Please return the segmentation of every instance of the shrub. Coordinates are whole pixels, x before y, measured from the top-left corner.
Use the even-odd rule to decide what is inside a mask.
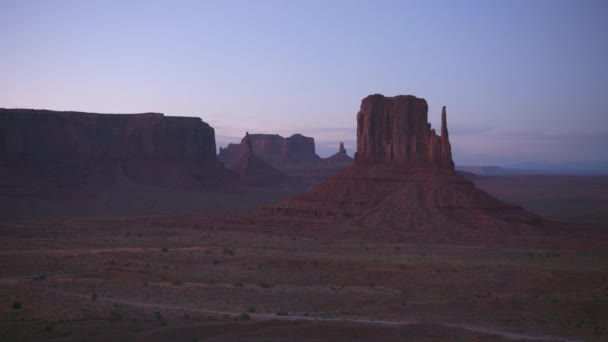
[[[11,309],[17,310],[21,309],[21,302],[19,301],[14,301],[11,306],[13,308]]]
[[[249,306],[247,309],[248,312],[252,313],[256,312],[256,307],[254,306]]]
[[[167,326],[168,324],[168,320],[164,317],[162,316],[160,312],[155,312],[155,319],[159,322],[161,326]]]
[[[169,250],[165,247],[163,247],[161,251],[164,253],[167,253],[168,251]]]
[[[270,288],[271,286],[271,285],[263,281],[261,281],[257,284],[261,287],[264,288]]]
[[[172,285],[176,286],[180,286],[183,285],[183,281],[181,280],[174,280],[172,283]]]
[[[226,248],[224,248],[223,253],[225,255],[234,256],[235,254],[233,250]]]
[[[38,275],[34,275],[32,279],[36,281],[41,281],[46,279],[46,274],[40,274]]]
[[[242,320],[248,320],[250,319],[250,315],[247,313],[244,313],[240,314],[239,318]]]
[[[97,301],[97,297],[98,297],[96,293],[92,293],[91,298],[91,300],[95,301],[96,299]]]
[[[278,316],[288,316],[288,312],[284,311],[280,311],[275,314]]]
[[[109,321],[111,322],[115,322],[122,319],[122,315],[118,312],[114,311],[111,311]]]
[[[236,281],[233,285],[236,287],[243,287],[243,284],[242,283],[237,281],[237,283]]]

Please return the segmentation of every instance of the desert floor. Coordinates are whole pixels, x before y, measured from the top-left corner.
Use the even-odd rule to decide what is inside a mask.
[[[144,189],[135,186],[128,194],[105,191],[93,196],[36,197],[0,198],[4,208],[0,222],[0,339],[9,341],[53,339],[59,341],[143,340],[265,341],[440,340],[483,341],[518,340],[568,341],[608,339],[608,201],[608,177],[515,176],[478,178],[475,183],[489,192],[548,217],[547,228],[555,227],[555,232],[543,235],[501,236],[472,240],[407,233],[385,230],[369,235],[376,228],[256,215],[252,209],[303,189],[248,189],[226,194]],[[383,238],[394,233],[398,239]],[[551,219],[568,222],[555,224]]]

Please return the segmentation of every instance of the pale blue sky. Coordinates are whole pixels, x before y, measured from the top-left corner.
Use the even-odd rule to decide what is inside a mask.
[[[522,161],[544,161],[551,162],[608,160],[608,1],[244,1],[0,1],[0,107],[20,107],[99,112],[162,112],[168,115],[199,116],[215,127],[218,146],[239,141],[245,132],[290,135],[297,132],[316,137],[318,153],[325,156],[337,150],[338,141],[344,140],[350,153],[354,152],[355,116],[362,98],[375,92],[387,95],[412,94],[428,100],[432,125],[438,126],[441,106],[446,105],[456,163],[505,165]]]

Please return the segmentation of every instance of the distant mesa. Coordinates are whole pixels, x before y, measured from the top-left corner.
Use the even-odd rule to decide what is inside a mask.
[[[454,169],[447,127],[446,108],[443,106],[441,136],[437,135],[428,122],[428,106],[425,100],[411,95],[390,97],[376,94],[363,99],[357,117],[357,150],[354,164],[336,173],[329,180],[303,195],[287,199],[264,209],[268,213],[285,216],[295,216],[339,221],[346,220],[363,223],[367,226],[381,225],[403,230],[438,229],[451,229],[457,226],[491,227],[499,230],[518,231],[539,223],[539,218],[517,206],[504,203],[475,187],[472,182],[459,175]]]
[[[304,136],[300,134],[293,134],[292,136],[285,138],[277,134],[248,134],[251,144],[251,150],[258,158],[271,165],[277,165],[286,163],[301,162],[315,162],[321,159],[315,152],[315,145],[314,138]],[[243,153],[244,146],[242,141],[238,144],[230,144],[225,148],[220,148],[218,159],[229,165],[231,165],[240,159]]]
[[[217,161],[214,129],[197,117],[169,117],[159,113],[125,114],[104,114],[23,109],[0,109],[0,167],[1,174],[14,180],[13,185],[35,179],[61,186],[73,186],[86,183],[112,183],[124,178],[139,183],[154,185],[178,186],[193,189],[205,188],[233,183],[237,179]]]
[[[253,145],[251,137],[248,132],[247,132],[239,145],[240,157],[227,165],[228,168],[239,175],[240,179],[246,183],[259,185],[277,183],[283,182],[287,180],[287,175],[274,168],[256,155],[253,150]]]
[[[227,168],[239,175],[242,180],[250,184],[268,185],[272,183],[282,183],[286,181],[292,184],[309,188],[317,185],[326,180],[337,171],[352,163],[352,158],[348,157],[342,143],[342,149],[334,156],[324,159],[320,158],[315,152],[315,143],[314,138],[296,134],[286,138],[276,134],[246,134],[239,144],[230,143],[226,148],[220,148],[218,159],[225,164]]]

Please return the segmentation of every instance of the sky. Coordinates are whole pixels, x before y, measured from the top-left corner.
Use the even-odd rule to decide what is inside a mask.
[[[350,155],[355,151],[356,115],[363,97],[377,92],[388,96],[411,94],[427,99],[432,127],[439,127],[441,106],[447,106],[448,125],[455,163],[471,165],[507,165],[522,163],[608,162],[608,1],[571,0],[447,1],[324,1],[308,0],[272,1],[260,0],[238,1],[126,1],[0,0],[0,107],[63,110],[114,113],[160,112],[177,116],[198,116],[215,128],[217,147],[239,141],[245,133],[276,133],[287,136],[297,132],[315,138],[318,154],[325,157],[337,151],[339,141],[344,141]]]

